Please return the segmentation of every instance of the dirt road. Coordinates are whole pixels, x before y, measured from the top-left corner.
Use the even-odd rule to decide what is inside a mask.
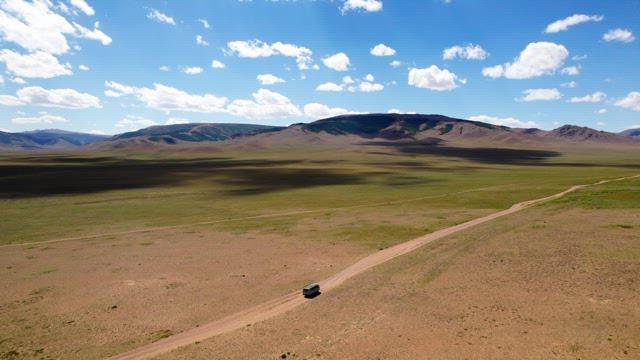
[[[143,359],[148,358],[218,335],[232,331],[279,315],[289,311],[307,302],[300,292],[296,291],[213,322],[113,357],[113,360]],[[364,258],[340,272],[320,282],[321,289],[324,294],[342,284],[347,280],[376,266],[413,251],[431,242],[464,230],[522,210],[532,206],[540,204],[560,198],[567,194],[582,188],[617,181],[640,177],[640,175],[601,181],[594,184],[574,186],[560,193],[539,199],[531,200],[515,204],[511,208],[432,233],[380,251]]]

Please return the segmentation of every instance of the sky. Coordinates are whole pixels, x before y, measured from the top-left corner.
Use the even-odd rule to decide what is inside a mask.
[[[519,0],[191,0],[139,1],[129,0],[0,0],[0,131],[15,132],[51,128],[112,135],[149,126],[193,122],[219,122],[285,125],[350,113],[410,113],[439,114],[509,126],[551,129],[567,123],[614,132],[640,125],[640,0],[599,1]]]

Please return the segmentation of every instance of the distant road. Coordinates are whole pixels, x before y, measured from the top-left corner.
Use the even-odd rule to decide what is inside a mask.
[[[307,302],[299,290],[207,324],[184,332],[113,357],[110,359],[117,360],[146,359],[215,336],[235,330],[285,313]],[[321,290],[324,295],[349,279],[366,271],[371,268],[413,251],[429,243],[464,230],[517,212],[527,208],[563,197],[567,194],[588,186],[600,185],[605,183],[630,179],[640,177],[639,175],[608,180],[603,180],[593,184],[574,186],[562,192],[543,198],[522,202],[514,205],[510,208],[420,237],[377,252],[360,260],[342,271],[320,282]]]

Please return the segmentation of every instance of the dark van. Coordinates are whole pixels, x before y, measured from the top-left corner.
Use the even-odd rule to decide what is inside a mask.
[[[302,292],[303,296],[306,298],[312,298],[320,294],[320,285],[316,283],[312,283],[303,287]]]

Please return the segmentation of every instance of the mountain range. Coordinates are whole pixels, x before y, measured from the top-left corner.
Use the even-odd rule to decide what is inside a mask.
[[[349,142],[376,139],[391,141],[404,140],[419,140],[435,138],[454,143],[475,143],[479,142],[508,145],[558,143],[640,144],[640,129],[630,129],[617,134],[573,125],[566,125],[550,131],[531,129],[512,128],[474,121],[452,118],[440,115],[400,114],[368,114],[364,115],[345,115],[320,120],[310,123],[300,123],[285,127],[245,124],[201,123],[155,126],[111,136],[88,134],[58,130],[41,130],[17,133],[0,132],[0,150],[10,151],[51,149],[55,150],[84,148],[93,149],[120,149],[162,146],[208,144],[216,142],[227,141],[243,144],[277,145],[295,142],[300,143],[317,143],[337,141]]]

